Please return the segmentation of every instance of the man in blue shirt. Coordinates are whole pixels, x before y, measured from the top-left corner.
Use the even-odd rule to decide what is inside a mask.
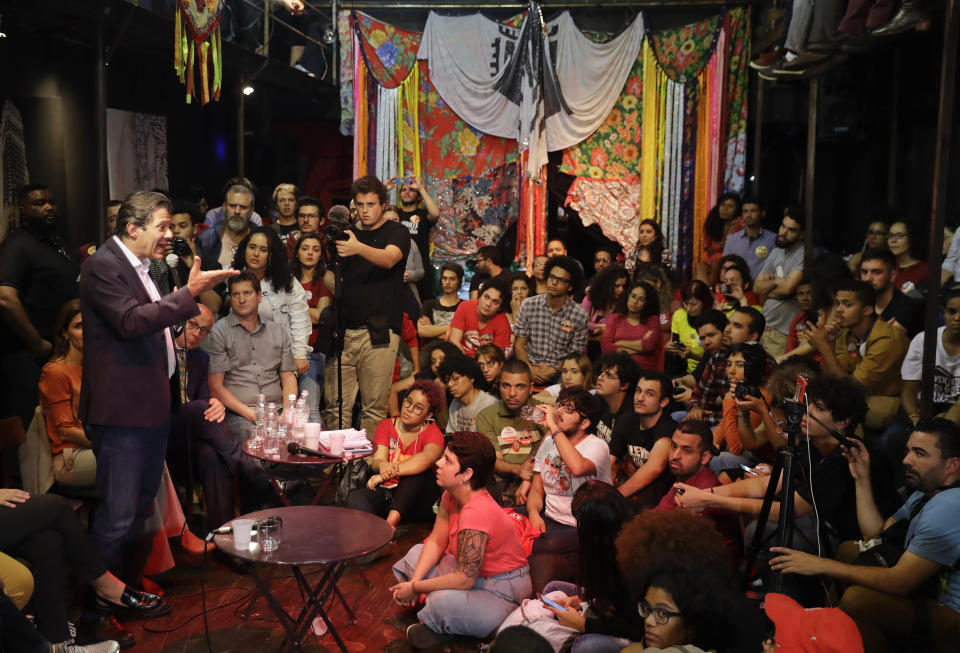
[[[900,650],[955,651],[960,634],[960,460],[960,426],[944,418],[936,418],[919,423],[909,439],[904,464],[908,489],[914,490],[902,508],[885,520],[874,502],[869,473],[869,453],[858,441],[844,452],[856,484],[859,525],[865,538],[882,537],[887,566],[856,565],[818,557],[785,548],[772,547],[771,551],[778,555],[770,561],[771,568],[782,573],[829,576],[847,585],[839,607],[856,621],[864,640],[864,649],[868,651]],[[898,533],[903,539],[903,552],[898,559],[889,553]]]
[[[752,278],[756,279],[762,270],[767,257],[775,247],[777,235],[773,232],[762,228],[762,224],[765,214],[760,199],[749,197],[743,201],[741,213],[745,229],[730,234],[727,238],[722,255],[735,254],[741,256],[748,264]]]

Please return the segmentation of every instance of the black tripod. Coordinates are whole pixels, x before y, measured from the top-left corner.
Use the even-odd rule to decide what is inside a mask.
[[[794,507],[795,465],[797,454],[796,440],[801,431],[801,420],[805,411],[803,405],[794,401],[787,401],[785,405],[787,444],[777,449],[777,457],[770,476],[753,537],[745,552],[745,565],[742,586],[746,587],[755,568],[757,556],[762,548],[766,527],[773,502],[778,499],[780,505],[777,536],[777,546],[786,547],[792,545],[794,526]],[[783,574],[773,574],[770,580],[770,592],[781,592],[783,588]],[[779,497],[777,488],[780,484]]]

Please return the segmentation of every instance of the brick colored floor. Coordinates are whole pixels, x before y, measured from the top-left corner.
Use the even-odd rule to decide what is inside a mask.
[[[400,608],[392,600],[387,589],[394,581],[390,567],[409,547],[423,539],[429,531],[429,525],[423,524],[401,529],[395,548],[390,555],[361,568],[373,588],[368,588],[361,580],[357,568],[348,568],[338,585],[356,615],[357,623],[351,624],[343,607],[337,602],[330,612],[331,618],[350,651],[387,651],[394,653],[413,651],[404,635],[407,625],[416,622],[416,610]],[[242,618],[240,612],[248,600],[255,585],[251,576],[241,574],[224,563],[219,556],[208,556],[204,576],[207,613],[212,650],[218,653],[277,651],[284,636],[284,631],[263,599],[258,600],[250,617]],[[172,611],[170,615],[147,621],[126,622],[125,626],[135,634],[138,644],[131,650],[164,653],[200,653],[207,650],[200,594],[200,557],[182,557],[178,551],[178,565],[159,579],[164,586]],[[298,609],[302,602],[296,584],[288,571],[280,570],[272,582],[279,600],[289,610]],[[318,637],[311,632],[304,638],[304,651],[339,651],[335,641],[330,634]],[[436,650],[475,651],[480,643],[475,639],[463,638]],[[303,568],[312,582],[317,580],[318,568]]]

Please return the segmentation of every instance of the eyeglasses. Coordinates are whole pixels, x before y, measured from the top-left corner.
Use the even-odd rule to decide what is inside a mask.
[[[609,370],[604,370],[598,375],[598,379],[602,379],[605,378],[612,381],[619,381],[619,378],[616,373]]]
[[[411,398],[409,396],[403,400],[402,405],[403,408],[409,408],[412,413],[417,416],[421,415],[426,411],[426,407],[420,404],[415,404]]]
[[[595,263],[609,263],[611,262],[611,258],[595,257],[594,260]]]
[[[557,404],[557,409],[567,414],[571,415],[575,413],[579,413],[582,417],[586,417],[586,415],[580,411],[576,409],[574,405],[570,403],[565,403],[561,404]]]
[[[907,238],[908,234],[905,232],[888,232],[887,237],[889,239],[894,239]]]
[[[656,623],[662,625],[666,625],[671,617],[682,617],[681,613],[667,610],[659,607],[653,609],[644,599],[638,603],[638,612],[645,620],[652,614]]]
[[[204,335],[210,334],[212,327],[205,327],[196,322],[192,320],[187,322],[187,326],[196,331]]]
[[[489,369],[495,367],[498,363],[494,361],[478,361],[479,367],[483,370]]]
[[[550,281],[560,282],[570,284],[572,279],[557,276],[554,274],[550,274],[547,279]]]
[[[449,384],[456,384],[465,377],[457,373],[452,373],[447,377],[446,382]]]

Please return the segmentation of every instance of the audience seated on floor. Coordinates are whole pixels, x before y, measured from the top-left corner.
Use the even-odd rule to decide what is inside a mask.
[[[712,309],[700,314],[697,320],[698,325],[696,330],[697,338],[702,348],[702,356],[691,373],[684,373],[674,380],[674,399],[685,405],[691,397],[693,389],[700,381],[708,362],[714,353],[720,350],[723,345],[723,335],[728,323],[726,316],[720,310]]]
[[[439,368],[438,377],[446,386],[448,392],[453,398],[448,408],[449,416],[445,432],[450,433],[457,431],[476,431],[477,416],[479,412],[497,402],[496,398],[480,389],[484,379],[481,369],[474,359],[460,354],[444,359]]]
[[[960,426],[941,417],[919,423],[911,435],[903,462],[910,494],[907,500],[892,516],[886,517],[871,479],[871,456],[862,444],[856,443],[844,453],[856,485],[857,517],[864,539],[881,538],[875,549],[866,549],[855,542],[845,543],[838,551],[838,559],[821,558],[788,548],[772,548],[771,569],[786,574],[821,575],[834,579],[837,591],[842,592],[839,608],[852,617],[861,632],[865,651],[920,650],[942,652],[953,651],[960,636],[960,535],[957,517],[960,509]]]
[[[753,466],[758,460],[752,452],[766,444],[765,440],[757,436],[756,428],[761,424],[769,402],[769,395],[765,394],[762,386],[765,381],[767,366],[767,354],[759,343],[744,342],[732,347],[728,358],[727,373],[729,389],[723,400],[723,415],[721,423],[714,429],[714,446],[718,453],[709,464],[716,474],[728,469],[736,469],[741,465]]]
[[[593,479],[611,483],[609,451],[607,443],[593,433],[601,410],[600,401],[592,394],[581,388],[562,389],[555,406],[543,405],[539,408],[544,412],[543,422],[548,433],[536,454],[531,485],[525,508],[532,526],[543,533],[535,540],[530,558],[532,582],[536,591],[540,591],[549,580],[571,580],[573,574],[571,557],[577,553],[576,524],[571,505],[573,494],[579,486]]]
[[[534,456],[547,429],[545,424],[535,422],[521,412],[524,406],[537,406],[538,402],[532,398],[532,379],[528,365],[519,359],[511,359],[504,364],[500,377],[500,400],[495,404],[484,409],[477,415],[477,430],[486,436],[494,446],[496,451],[495,478],[499,491],[504,501],[521,505],[525,502],[533,476]]]
[[[863,425],[870,430],[884,429],[892,423],[900,406],[901,377],[899,372],[909,344],[904,331],[877,318],[875,311],[876,298],[874,288],[865,281],[847,281],[836,284],[833,319],[808,331],[808,339],[822,356],[824,372],[831,375],[852,378],[861,385],[867,396],[869,409]]]
[[[612,474],[621,494],[627,498],[635,508],[649,509],[655,507],[673,483],[673,477],[668,466],[672,436],[676,428],[676,423],[665,410],[670,400],[671,382],[662,371],[641,370],[631,404],[632,410],[621,418],[614,429],[610,447]]]
[[[589,357],[583,353],[573,352],[562,357],[560,364],[560,379],[558,383],[548,386],[534,396],[536,400],[542,403],[554,404],[561,389],[568,387],[581,387],[589,390],[595,388],[596,380],[593,370],[593,365]]]
[[[862,255],[858,278],[873,285],[876,295],[875,314],[888,323],[905,331],[911,338],[921,331],[923,326],[923,304],[905,295],[893,282],[897,268],[897,258],[886,248],[866,249]]]
[[[403,606],[414,606],[421,595],[426,595],[425,605],[417,614],[420,622],[407,628],[408,641],[417,649],[440,645],[456,634],[484,638],[493,633],[506,616],[531,594],[529,566],[513,521],[501,508],[485,489],[496,462],[495,450],[489,439],[477,432],[457,432],[452,435],[436,467],[436,483],[443,492],[432,532],[422,544],[416,545],[392,567],[398,583],[390,588],[395,602]]]
[[[667,369],[676,374],[692,373],[701,361],[706,358],[697,337],[698,318],[704,312],[713,308],[714,298],[708,287],[703,281],[695,280],[685,283],[680,289],[681,307],[674,311],[671,320],[671,340],[666,346],[665,364]]]
[[[506,359],[504,350],[497,346],[492,344],[479,346],[475,359],[483,372],[484,380],[483,389],[493,396],[499,398],[500,394],[500,375]]]
[[[643,280],[632,283],[618,301],[617,309],[606,325],[601,342],[601,351],[605,354],[617,352],[628,354],[640,368],[659,369],[663,367],[663,354],[659,299],[653,286]]]
[[[616,424],[622,416],[632,412],[630,399],[633,395],[640,369],[629,355],[621,352],[604,354],[597,362],[598,371],[595,394],[604,404],[595,426],[595,434],[609,444]]]
[[[444,407],[445,400],[442,391],[436,383],[428,380],[419,380],[414,383],[401,401],[400,416],[383,420],[378,426],[373,438],[375,449],[370,465],[373,473],[364,488],[353,490],[348,496],[347,507],[381,515],[394,527],[403,519],[424,519],[431,515],[432,508],[438,494],[435,482],[434,465],[442,454],[444,437],[431,418]]]
[[[504,312],[508,306],[510,294],[507,282],[492,278],[485,285],[478,299],[465,301],[459,304],[451,321],[448,341],[459,347],[464,354],[475,358],[478,346],[493,344],[506,351],[511,345],[511,326]]]

